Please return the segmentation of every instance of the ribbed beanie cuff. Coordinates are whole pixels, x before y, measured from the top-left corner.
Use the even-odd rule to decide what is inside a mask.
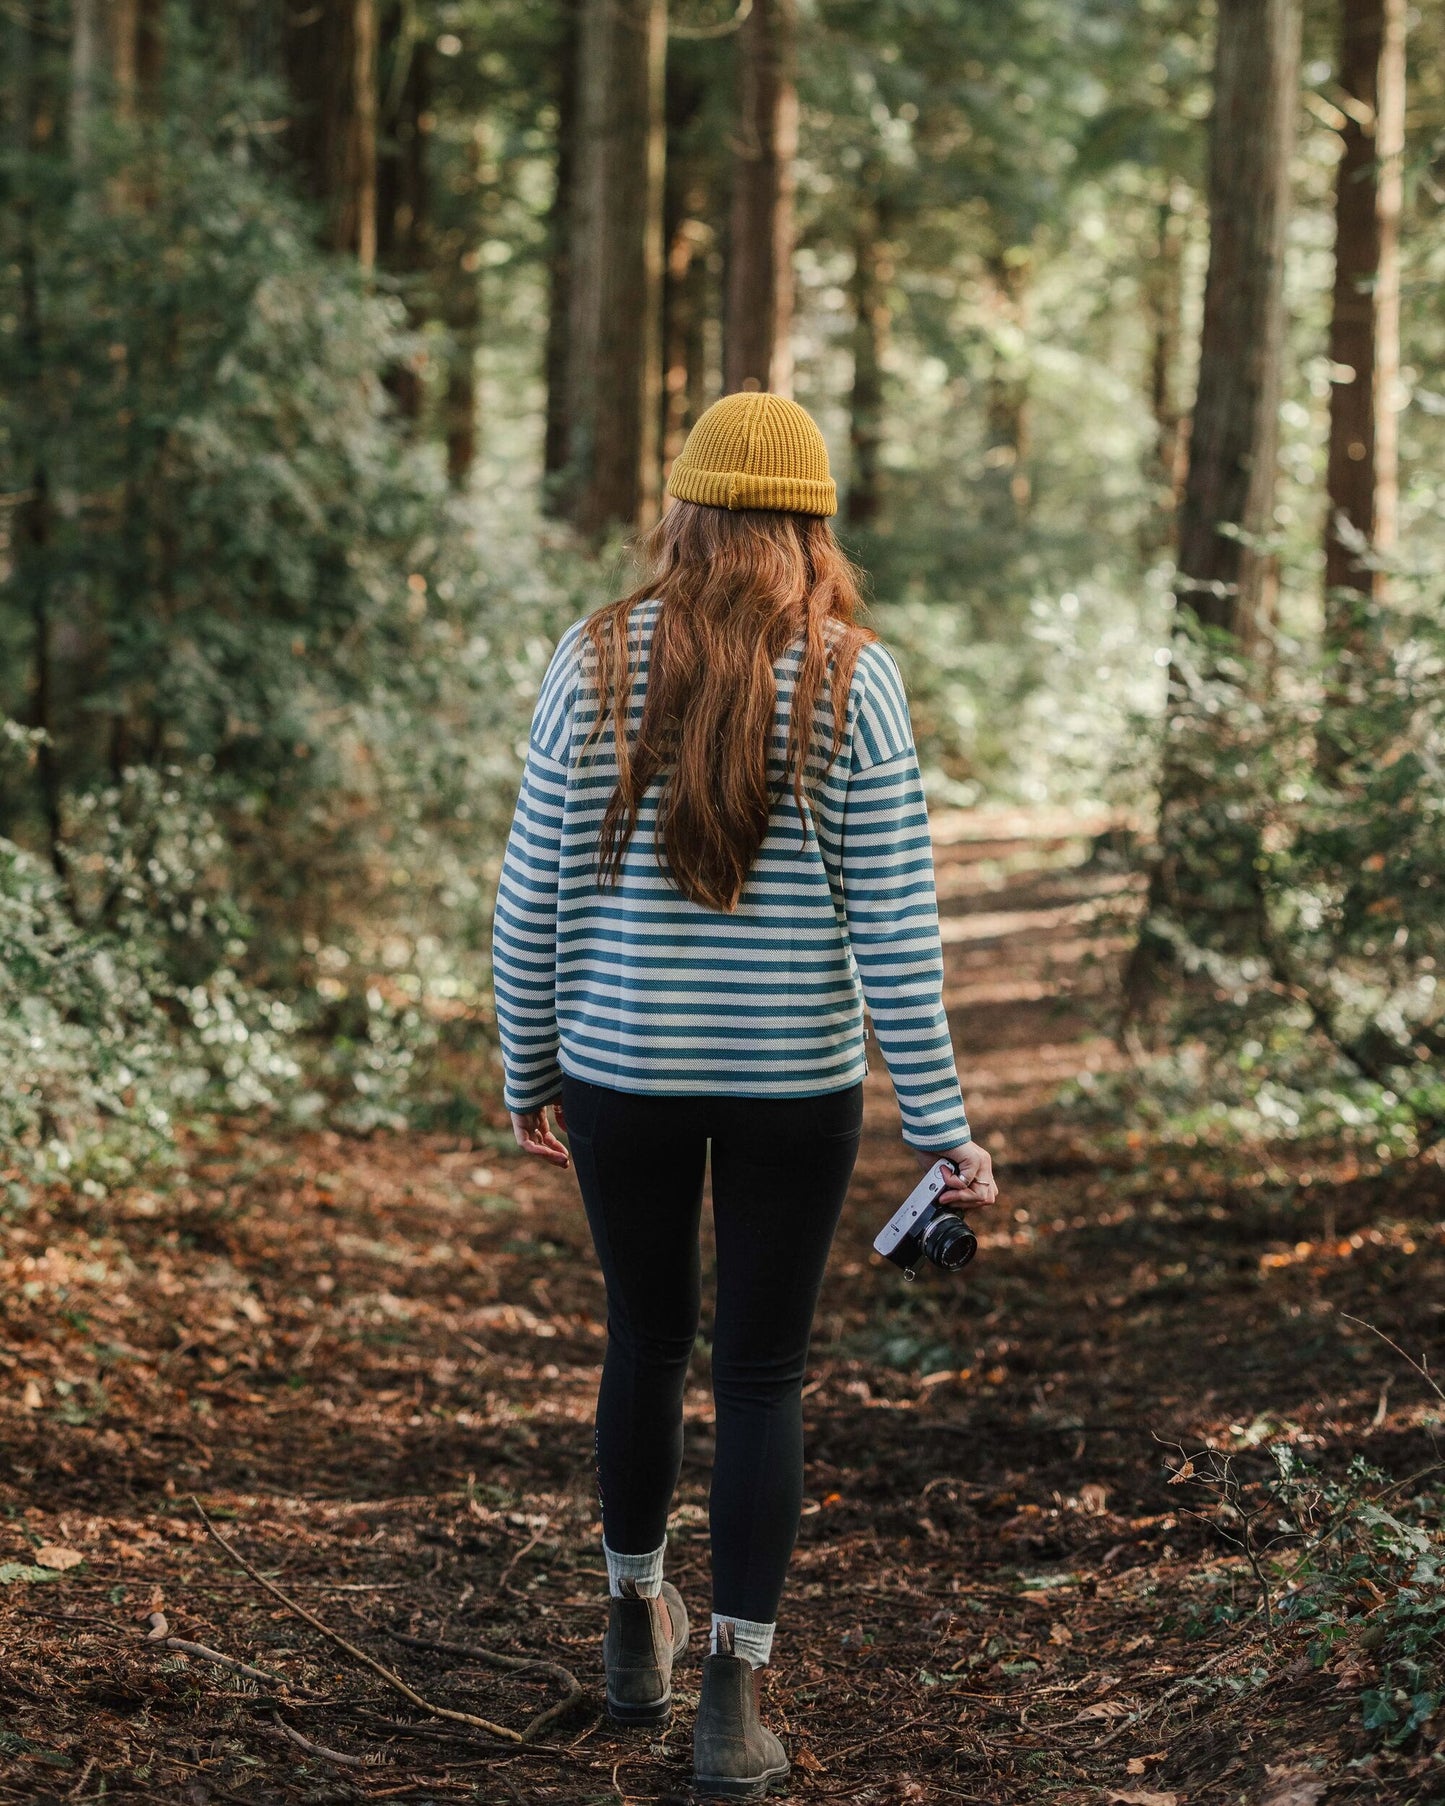
[[[826,516],[837,512],[837,495],[822,434],[806,410],[788,399],[760,390],[727,395],[707,409],[695,423],[668,477],[668,493],[677,499],[728,509],[772,509]]]

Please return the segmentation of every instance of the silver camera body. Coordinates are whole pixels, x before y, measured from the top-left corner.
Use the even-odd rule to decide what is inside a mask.
[[[977,1239],[959,1212],[939,1207],[938,1199],[955,1168],[942,1158],[932,1166],[874,1239],[874,1249],[903,1270],[908,1279],[914,1279],[919,1262],[924,1259],[946,1270],[956,1270],[972,1259],[977,1250]]]

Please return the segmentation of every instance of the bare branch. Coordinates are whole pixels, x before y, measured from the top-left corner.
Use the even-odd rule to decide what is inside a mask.
[[[274,1734],[286,1740],[307,1754],[333,1763],[350,1767],[377,1767],[384,1760],[380,1755],[364,1756],[334,1750],[310,1740],[277,1718],[270,1728]]]
[[[263,1575],[219,1533],[196,1496],[192,1494],[191,1499],[209,1535],[249,1576],[296,1616],[308,1623],[330,1641],[397,1691],[411,1703],[434,1717],[474,1727],[506,1742],[520,1744],[527,1740],[528,1732],[520,1732],[479,1715],[464,1712],[434,1703],[419,1693],[394,1672],[345,1638],[293,1599]]]

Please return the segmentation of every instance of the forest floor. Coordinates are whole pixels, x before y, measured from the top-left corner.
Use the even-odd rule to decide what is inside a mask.
[[[1400,1481],[1434,1460],[1441,1401],[1362,1318],[1416,1358],[1437,1346],[1445,1292],[1444,1173],[1437,1162],[1373,1171],[1352,1158],[1214,1157],[1140,1142],[1110,1155],[1052,1105],[1061,1082],[1114,1063],[1102,1016],[1114,965],[1109,912],[1126,886],[1064,821],[993,813],[938,821],[950,1009],[975,1130],[999,1160],[1004,1199],[977,1219],[983,1246],[965,1274],[908,1281],[871,1255],[870,1238],[916,1178],[882,1069],[871,1074],[865,1147],[825,1284],[810,1373],[805,1515],[764,1700],[794,1757],[789,1799],[1027,1806],[1307,1806],[1445,1799],[1440,1748],[1418,1738],[1392,1751],[1362,1729],[1361,1692],[1376,1683],[1369,1637],[1346,1636],[1320,1667],[1289,1620],[1266,1627],[1249,1561],[1224,1537],[1211,1461],[1249,1486],[1272,1469],[1271,1441],[1339,1480],[1356,1454]],[[598,1715],[604,1584],[591,1474],[590,1415],[603,1343],[603,1304],[572,1179],[492,1145],[411,1134],[351,1139],[233,1123],[193,1150],[182,1178],[102,1202],[59,1193],[4,1225],[0,1359],[0,1801],[639,1803],[686,1796],[702,1632],[676,1674],[677,1712],[667,1734],[618,1734]],[[708,1622],[706,1495],[711,1435],[705,1346],[699,1346],[669,1565],[698,1626]],[[397,1633],[564,1665],[583,1691],[535,1744],[511,1745],[427,1710],[438,1705],[517,1727],[563,1693],[557,1675],[508,1671],[397,1639]],[[206,1533],[193,1494],[237,1552],[297,1603],[407,1681],[411,1701],[271,1595]],[[265,1672],[257,1679],[149,1637],[163,1628]]]

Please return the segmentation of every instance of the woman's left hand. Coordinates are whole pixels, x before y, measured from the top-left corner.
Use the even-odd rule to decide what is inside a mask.
[[[516,1141],[524,1151],[565,1169],[571,1163],[568,1150],[552,1131],[547,1122],[547,1114],[549,1107],[555,1116],[557,1129],[565,1134],[566,1126],[561,1100],[533,1111],[510,1113]]]
[[[971,1141],[933,1154],[915,1150],[920,1161],[928,1167],[941,1158],[953,1165],[954,1172],[945,1174],[944,1188],[936,1201],[940,1206],[960,1210],[967,1210],[994,1203],[999,1195],[990,1155],[977,1143]]]

